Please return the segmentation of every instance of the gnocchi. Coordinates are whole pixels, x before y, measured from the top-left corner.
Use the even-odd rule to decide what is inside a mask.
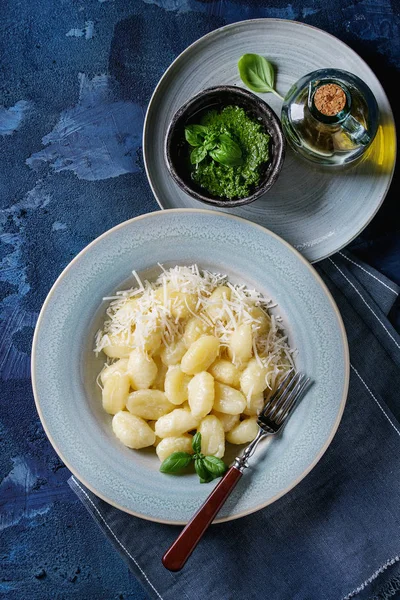
[[[229,301],[231,297],[231,291],[229,287],[225,286],[218,286],[212,293],[209,299],[209,305],[206,310],[207,314],[214,323],[218,321],[227,321],[229,318],[229,314],[227,311],[226,306],[224,306],[224,301]]]
[[[204,417],[213,409],[215,391],[214,388],[214,378],[210,373],[203,371],[192,378],[188,386],[188,400],[190,409],[193,416],[200,418]]]
[[[184,341],[182,338],[168,346],[163,347],[160,354],[162,362],[167,366],[179,364],[181,360],[187,349]]]
[[[115,372],[107,376],[102,393],[102,403],[105,411],[110,414],[115,414],[125,408],[130,386],[130,380],[127,373],[121,375],[119,372]]]
[[[180,405],[188,400],[188,387],[191,377],[184,373],[179,365],[175,365],[168,368],[165,379],[164,387],[166,396],[171,403],[175,405]]]
[[[163,461],[174,452],[186,452],[193,455],[192,443],[193,435],[185,434],[177,437],[167,437],[160,440],[156,447],[156,451],[157,455],[161,462]]]
[[[215,415],[218,418],[222,425],[225,433],[230,431],[239,421],[240,420],[240,416],[239,414],[233,415],[228,414],[219,412],[215,410],[213,410],[211,414]]]
[[[258,306],[255,306],[250,309],[250,314],[255,320],[254,327],[257,333],[262,335],[266,335],[270,329],[271,324],[271,320],[269,316],[263,309]]]
[[[209,371],[214,378],[221,383],[228,385],[232,387],[239,387],[240,383],[240,373],[233,363],[225,359],[218,359],[210,366]]]
[[[263,391],[259,393],[251,396],[247,398],[246,403],[246,407],[243,412],[244,415],[253,416],[258,416],[264,406],[266,402]]]
[[[250,442],[258,433],[257,417],[264,405],[264,396],[274,390],[275,383],[292,365],[292,352],[279,322],[268,313],[268,302],[257,292],[240,285],[231,285],[224,276],[206,271],[201,272],[196,265],[166,269],[154,283],[144,282],[134,273],[140,288],[118,292],[108,308],[104,327],[96,336],[95,351],[107,356],[107,363],[98,375],[104,410],[112,416],[111,424],[114,434],[122,444],[135,450],[152,446],[161,462],[175,452],[193,453],[192,440],[196,431],[201,432],[201,450],[203,454],[224,458],[226,442],[238,445]]]
[[[118,358],[127,358],[131,354],[132,348],[129,343],[129,338],[120,334],[113,335],[108,335],[108,344],[103,347],[103,351],[108,357],[113,359]]]
[[[120,323],[124,323],[128,321],[131,327],[135,327],[135,317],[139,309],[138,303],[137,299],[133,298],[125,301],[118,309],[115,314],[115,318],[116,322]]]
[[[119,411],[114,416],[112,420],[112,429],[117,438],[125,445],[133,449],[139,449],[153,445],[155,438],[155,434],[151,427],[147,424],[145,420],[126,411]]]
[[[228,432],[226,436],[226,440],[230,443],[239,445],[248,443],[253,440],[256,436],[259,430],[256,417],[250,417],[240,422],[232,428],[232,430]]]
[[[246,398],[240,391],[219,382],[215,382],[215,393],[214,408],[219,412],[234,415],[243,413],[246,406]]]
[[[182,338],[187,348],[188,348],[203,335],[212,335],[212,327],[207,322],[202,319],[198,317],[192,317],[187,322],[184,330]]]
[[[102,384],[104,385],[110,376],[116,373],[122,374],[126,374],[127,370],[128,360],[127,358],[123,359],[120,359],[115,362],[104,367],[100,374],[100,379]]]
[[[195,418],[189,409],[184,408],[178,408],[167,414],[162,416],[156,421],[155,428],[155,433],[158,437],[162,438],[174,436],[178,436],[189,431],[197,428],[199,424],[199,419]]]
[[[127,397],[126,406],[130,413],[147,420],[156,420],[160,417],[172,411],[176,407],[169,402],[166,396],[162,391],[150,389],[142,389],[133,392]]]
[[[225,433],[221,421],[214,415],[209,415],[201,420],[198,430],[201,434],[201,452],[205,455],[213,455],[219,458],[223,457],[225,453]]]
[[[248,362],[240,377],[240,388],[245,396],[254,395],[264,391],[267,387],[267,382],[266,377],[268,371],[266,367],[260,366],[255,358],[251,358]]]
[[[246,323],[240,325],[232,332],[229,345],[229,354],[234,362],[240,365],[250,360],[252,356],[253,350],[252,328],[250,324]]]
[[[217,357],[219,352],[219,340],[214,336],[210,335],[201,337],[192,344],[190,346],[182,358],[181,363],[181,367],[182,371],[188,374],[194,375],[203,371],[207,370]]]
[[[190,317],[196,306],[197,298],[194,294],[190,294],[174,291],[170,293],[170,305],[171,315],[178,319],[186,318]]]
[[[133,332],[133,343],[134,347],[141,347],[148,355],[152,355],[158,351],[161,345],[162,339],[162,331],[158,326],[154,329],[149,329],[145,334],[137,329]],[[145,322],[143,325],[145,326]]]
[[[154,360],[146,355],[146,353],[140,348],[136,348],[131,351],[128,361],[127,371],[131,381],[132,388],[136,390],[150,388],[157,376],[157,366]]]

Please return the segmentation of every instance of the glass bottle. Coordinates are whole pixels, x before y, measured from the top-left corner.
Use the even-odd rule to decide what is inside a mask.
[[[378,129],[379,112],[376,100],[370,88],[358,77],[346,71],[334,69],[321,69],[304,76],[294,84],[288,92],[283,103],[281,119],[287,141],[296,153],[315,163],[328,166],[344,165],[361,157],[373,140]]]

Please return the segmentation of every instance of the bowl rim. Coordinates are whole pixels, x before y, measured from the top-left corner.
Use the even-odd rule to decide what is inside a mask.
[[[236,514],[214,520],[213,524],[226,522],[241,518],[269,506],[297,486],[312,470],[323,456],[334,438],[340,423],[347,400],[350,376],[350,360],[347,336],[342,318],[336,303],[326,284],[310,262],[297,250],[282,238],[273,232],[262,226],[232,214],[206,209],[186,208],[153,211],[122,222],[107,230],[82,249],[68,264],[59,275],[49,291],[41,308],[35,328],[32,344],[31,359],[31,381],[35,404],[43,428],[54,450],[72,474],[73,478],[87,487],[92,493],[112,506],[126,513],[149,521],[172,525],[185,525],[188,521],[177,521],[155,518],[127,508],[110,499],[81,477],[73,465],[71,465],[58,448],[56,442],[49,432],[41,410],[36,378],[37,349],[39,330],[47,308],[59,284],[80,259],[84,255],[94,246],[116,231],[134,222],[171,212],[183,214],[197,213],[222,216],[227,219],[243,222],[269,235],[278,240],[294,254],[308,270],[322,288],[335,314],[341,335],[345,367],[343,392],[335,422],[324,444],[310,465],[287,487],[265,502]]]
[[[269,191],[276,181],[282,169],[286,152],[286,141],[281,121],[277,114],[267,102],[251,91],[239,86],[222,84],[217,86],[212,86],[204,89],[192,96],[177,109],[170,120],[164,140],[164,160],[170,175],[181,190],[195,199],[207,204],[221,208],[231,208],[245,205],[253,202]],[[274,124],[276,129],[274,136],[275,143],[274,154],[276,158],[276,163],[274,167],[270,172],[265,182],[258,190],[247,196],[235,199],[212,198],[195,190],[185,183],[177,172],[172,162],[169,158],[169,152],[170,142],[174,128],[177,122],[191,106],[195,102],[210,93],[223,93],[228,92],[242,97],[254,104],[260,104],[271,120]]]

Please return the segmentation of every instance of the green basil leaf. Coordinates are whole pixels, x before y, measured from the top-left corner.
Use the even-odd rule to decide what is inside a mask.
[[[199,432],[197,432],[194,436],[192,440],[192,445],[193,451],[197,454],[199,454],[201,451],[201,433]]]
[[[204,459],[196,459],[194,465],[195,463],[195,470],[199,477],[201,483],[207,483],[211,481],[214,477],[206,468],[204,463]]]
[[[229,149],[231,153],[235,153],[237,156],[241,156],[242,152],[240,147],[233,139],[230,135],[226,133],[222,133],[219,137],[219,143],[222,144],[226,145]]]
[[[193,124],[195,125],[190,125],[185,127],[185,138],[188,143],[192,146],[197,147],[202,145],[205,137],[206,137],[208,130],[207,126]]]
[[[210,142],[212,143],[217,142],[220,134],[219,132],[213,131],[212,130],[208,132],[205,138],[205,143],[209,143]]]
[[[212,132],[207,134],[204,141],[204,147],[209,151],[215,148],[217,145],[219,137],[219,134],[215,132]]]
[[[176,473],[180,471],[189,465],[192,459],[191,454],[184,452],[174,452],[168,457],[163,461],[160,467],[160,471],[167,474]]]
[[[207,469],[214,477],[218,477],[222,475],[226,472],[227,468],[226,464],[219,458],[212,456],[206,456],[204,459],[204,464]]]
[[[263,57],[257,54],[245,54],[239,59],[238,64],[239,74],[244,84],[253,91],[261,93],[264,92],[274,92],[274,70],[272,64]]]
[[[237,166],[243,164],[242,153],[240,146],[227,134],[221,134],[219,137],[219,141],[217,147],[209,152],[210,156],[216,161],[226,166]]]
[[[204,146],[200,146],[193,149],[190,155],[191,164],[199,164],[207,155],[207,150]]]

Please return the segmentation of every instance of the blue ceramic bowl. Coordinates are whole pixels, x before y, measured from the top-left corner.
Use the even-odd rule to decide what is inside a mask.
[[[340,315],[327,289],[313,268],[301,255],[279,237],[264,228],[236,217],[212,211],[183,209],[151,213],[123,223],[100,236],[75,258],[56,281],[43,306],[35,332],[32,356],[32,380],[37,409],[46,432],[57,453],[74,475],[101,498],[125,511],[150,520],[175,524],[186,522],[216,484],[200,485],[195,475],[173,477],[161,474],[154,450],[134,451],[122,446],[111,431],[111,417],[103,411],[96,377],[104,360],[93,353],[94,336],[103,321],[107,304],[101,299],[124,286],[133,284],[131,273],[134,268],[143,277],[152,278],[159,273],[158,262],[167,266],[197,263],[200,267],[227,274],[233,282],[242,282],[275,299],[289,335],[291,345],[298,349],[297,366],[313,379],[313,385],[294,413],[280,437],[263,445],[252,459],[252,468],[246,473],[219,515],[219,521],[237,518],[257,510],[271,503],[294,487],[315,465],[327,448],[338,426],[346,400],[349,375],[349,363],[346,337]]]

